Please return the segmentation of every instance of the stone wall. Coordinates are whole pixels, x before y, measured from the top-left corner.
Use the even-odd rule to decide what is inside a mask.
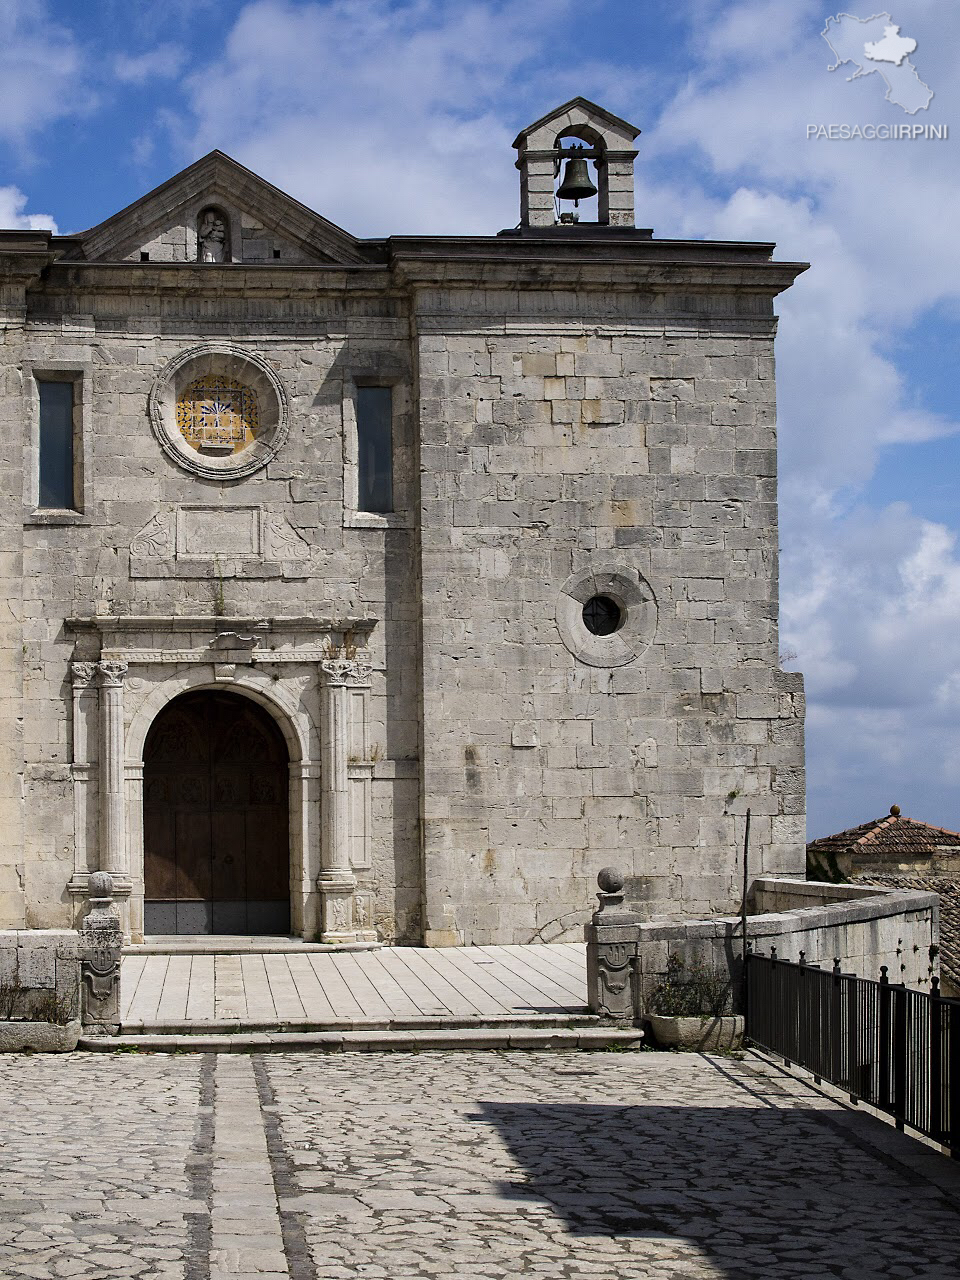
[[[754,952],[768,956],[773,946],[779,959],[806,963],[830,970],[838,958],[843,972],[875,980],[886,965],[890,981],[929,991],[931,975],[938,974],[939,902],[935,893],[795,881],[784,878],[760,878],[751,885],[747,938]],[[669,956],[678,955],[687,966],[699,961],[712,969],[727,971],[735,985],[740,981],[743,941],[740,917],[641,922],[621,907],[595,912],[592,923],[586,927],[589,1005],[594,1012],[642,1013],[643,993],[665,973]]]
[[[803,872],[804,804],[801,677],[777,669],[776,496],[772,318],[665,326],[650,317],[614,318],[623,301],[566,293],[559,286],[549,297],[525,292],[507,309],[502,294],[431,291],[417,297],[421,421],[424,722],[423,788],[428,941],[439,943],[575,939],[590,910],[584,890],[600,867],[631,852],[630,898],[650,917],[732,910],[738,898],[738,851],[744,806],[752,806],[754,840],[765,873]],[[638,583],[645,613],[624,652],[597,652],[579,616],[582,583],[592,575],[620,591]],[[545,319],[517,321],[523,310]]]
[[[230,689],[265,706],[285,734],[290,762],[292,927],[301,934],[448,945],[574,939],[589,916],[592,875],[630,851],[629,892],[641,917],[687,916],[735,909],[743,809],[751,807],[758,870],[769,875],[803,871],[803,680],[778,668],[774,300],[803,267],[771,261],[772,246],[656,242],[629,227],[471,238],[357,241],[216,153],[87,234],[47,244],[46,270],[29,267],[6,329],[4,418],[13,441],[2,480],[22,495],[23,522],[11,522],[0,565],[19,615],[0,645],[24,671],[4,671],[0,712],[25,742],[11,766],[3,919],[41,929],[77,923],[94,870],[109,870],[125,929],[137,937],[142,886],[143,747],[153,717],[186,689]],[[238,463],[191,454],[176,417],[177,377],[223,367],[247,372],[271,403],[269,421]],[[36,510],[37,376],[69,376],[78,386],[78,511]],[[385,516],[357,510],[356,388],[364,382],[394,387],[395,510]],[[195,219],[207,204],[225,210],[232,228],[231,264],[196,264]],[[582,606],[596,595],[619,602],[614,633],[590,633]]]
[[[19,987],[22,992],[17,1010],[23,1012],[25,1006],[52,996],[58,997],[73,1018],[80,1017],[81,946],[79,934],[73,930],[2,930],[0,934],[0,983],[6,988]]]
[[[334,285],[322,299],[303,277],[272,278],[269,315],[254,297],[196,299],[168,278],[158,293],[151,282],[95,267],[59,272],[31,299],[19,373],[23,393],[4,400],[13,439],[29,436],[35,372],[68,370],[79,374],[84,390],[85,511],[75,516],[35,515],[29,502],[25,523],[22,648],[13,655],[24,671],[26,831],[20,857],[26,923],[33,928],[69,927],[84,909],[87,874],[105,863],[98,779],[102,763],[96,670],[74,707],[70,665],[138,654],[124,673],[125,734],[158,688],[219,687],[212,660],[199,668],[183,660],[223,631],[267,617],[330,618],[332,630],[313,629],[313,647],[342,641],[336,619],[372,618],[368,649],[373,668],[365,720],[350,747],[350,772],[370,793],[355,809],[360,882],[375,893],[375,922],[383,939],[413,942],[420,939],[420,878],[415,777],[418,737],[415,571],[411,474],[415,428],[407,324],[383,285],[362,301],[346,304]],[[235,332],[276,371],[289,399],[290,430],[282,450],[266,467],[236,483],[221,484],[188,474],[161,453],[150,424],[147,402],[158,375],[181,351]],[[345,500],[345,436],[356,383],[366,375],[391,380],[397,387],[396,487],[405,507],[387,520],[358,513]],[[317,652],[306,667],[291,665],[290,640],[272,636],[265,653],[241,655],[237,688],[248,669],[278,720],[300,705],[319,735],[319,704],[303,697],[316,686]],[[259,557],[230,540],[246,512],[274,540]],[[206,618],[201,639],[173,635],[161,618]],[[315,892],[319,838],[317,817],[305,873],[309,892]],[[127,619],[153,616],[159,623],[119,636]],[[123,761],[132,787],[139,759],[131,747]],[[76,627],[72,620],[119,619],[111,637],[109,623]],[[19,482],[28,491],[32,480],[19,451]],[[132,876],[134,896],[142,867],[108,869]],[[316,917],[302,926],[312,938],[320,924]],[[311,297],[308,333],[303,315],[307,296]]]

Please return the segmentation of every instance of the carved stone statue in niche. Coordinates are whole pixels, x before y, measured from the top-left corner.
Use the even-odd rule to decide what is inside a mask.
[[[197,232],[198,240],[198,261],[205,263],[218,263],[231,261],[229,226],[226,216],[220,209],[210,206],[202,210],[198,218]]]

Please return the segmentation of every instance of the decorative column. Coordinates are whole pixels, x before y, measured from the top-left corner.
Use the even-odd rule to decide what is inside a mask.
[[[97,814],[93,804],[93,790],[96,778],[99,733],[98,714],[97,663],[89,661],[71,662],[73,759],[71,767],[74,801],[74,867],[68,889],[78,908],[88,895],[88,879],[91,852],[96,849]]]
[[[125,862],[129,869],[130,881],[130,894],[127,906],[128,912],[128,931],[131,942],[139,943],[143,941],[144,889],[142,852],[138,860],[134,855],[137,850],[143,851],[143,790],[144,766],[141,762],[125,763]]]
[[[367,931],[367,922],[358,923],[355,900],[357,884],[350,857],[349,787],[348,766],[350,746],[349,687],[367,683],[371,668],[365,659],[333,654],[320,662],[323,679],[321,759],[322,763],[322,799],[321,866],[317,884],[321,894],[321,941],[331,943],[358,942],[358,933]]]
[[[109,872],[113,878],[114,897],[123,899],[123,906],[127,909],[130,890],[130,879],[125,837],[123,680],[128,668],[123,660],[103,660],[98,663],[100,694],[100,869]],[[129,931],[129,921],[124,919],[124,928]]]

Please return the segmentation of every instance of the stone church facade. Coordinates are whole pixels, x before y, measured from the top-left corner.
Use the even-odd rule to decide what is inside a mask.
[[[91,872],[110,871],[127,933],[287,933],[334,943],[474,944],[579,938],[601,866],[628,870],[632,897],[649,917],[728,912],[738,903],[742,812],[750,804],[756,872],[804,873],[802,678],[778,670],[774,299],[804,268],[772,260],[773,245],[659,240],[633,224],[634,127],[578,98],[519,134],[521,225],[496,236],[354,238],[216,151],[87,233],[0,232],[2,399],[0,611],[0,928],[71,928],[84,912]],[[597,180],[596,221],[557,214],[556,178],[571,159]]]

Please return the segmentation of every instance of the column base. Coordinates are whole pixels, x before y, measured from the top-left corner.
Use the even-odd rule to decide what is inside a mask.
[[[319,941],[329,944],[339,945],[363,942],[374,942],[378,940],[372,922],[372,895],[367,891],[357,891],[356,880],[351,872],[335,877],[321,877],[317,882],[321,900],[321,925]]]

